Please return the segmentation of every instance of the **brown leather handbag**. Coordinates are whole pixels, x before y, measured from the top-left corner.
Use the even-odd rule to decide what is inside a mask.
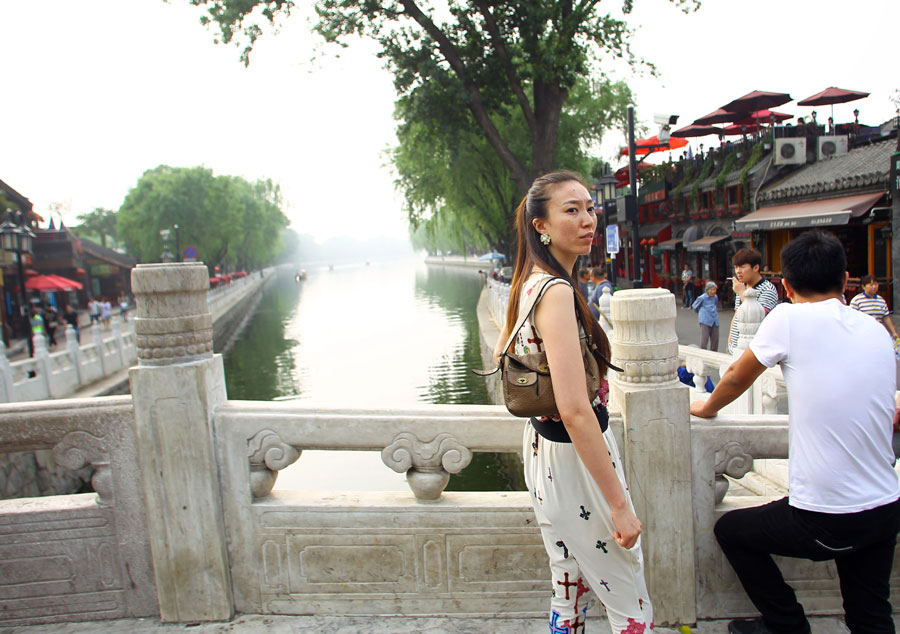
[[[560,279],[572,286],[564,277],[550,277],[538,283],[524,307],[520,307],[519,317],[504,346],[499,365],[491,371],[471,370],[481,376],[488,376],[500,371],[505,404],[509,412],[516,416],[525,417],[537,417],[558,415],[549,368],[545,351],[519,355],[510,350],[514,339],[526,320],[530,317],[546,286],[554,279]],[[604,360],[610,368],[619,370],[604,358],[594,344],[588,328],[584,328],[587,337],[581,339],[581,352],[585,370],[586,387],[590,400],[599,393],[601,377],[597,356]],[[579,313],[576,308],[576,318],[580,321]]]

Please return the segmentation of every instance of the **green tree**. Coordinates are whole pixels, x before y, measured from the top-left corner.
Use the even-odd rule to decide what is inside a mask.
[[[181,246],[194,246],[198,252],[198,258],[211,267],[248,268],[261,266],[275,260],[280,246],[279,231],[289,223],[280,208],[281,202],[278,187],[270,181],[249,182],[239,177],[227,176],[214,176],[211,170],[203,167],[177,168],[162,165],[144,173],[135,186],[130,190],[117,214],[117,232],[131,253],[144,262],[158,260],[163,247],[160,230],[171,229],[177,224]]]
[[[345,45],[353,35],[375,39],[395,76],[395,86],[402,97],[423,84],[452,78],[457,95],[493,152],[507,169],[520,195],[524,194],[535,176],[555,168],[563,109],[577,80],[596,71],[603,56],[623,57],[636,64],[629,47],[631,33],[626,23],[606,13],[599,0],[449,0],[439,6],[426,0],[316,0],[318,19],[314,29],[328,41]],[[242,60],[247,64],[254,41],[261,34],[260,19],[274,23],[296,5],[290,0],[190,0],[192,4],[207,6],[206,22],[218,24],[223,42],[243,45]],[[513,108],[517,108],[528,132],[528,142],[522,149],[505,133],[501,119]],[[668,0],[685,11],[700,5],[698,0]],[[623,0],[623,10],[630,13],[634,0]]]
[[[75,232],[86,237],[94,237],[98,238],[103,247],[107,247],[107,240],[109,239],[111,244],[117,242],[117,224],[116,211],[98,207],[90,212],[80,214],[76,217],[81,223],[73,228]]]
[[[479,130],[454,100],[452,91],[445,90],[439,81],[420,86],[398,102],[397,117],[403,121],[398,128],[399,144],[391,157],[398,174],[397,185],[404,193],[414,247],[434,251],[462,251],[467,247],[511,253],[514,245],[513,212],[521,197],[509,175],[507,168],[493,151]],[[575,84],[561,116],[557,154],[561,164],[587,175],[593,172],[589,149],[600,141],[605,130],[623,120],[631,95],[626,85],[605,80],[589,81],[584,79]],[[506,116],[500,119],[502,133],[518,148],[528,147],[528,129],[519,112],[512,107]]]

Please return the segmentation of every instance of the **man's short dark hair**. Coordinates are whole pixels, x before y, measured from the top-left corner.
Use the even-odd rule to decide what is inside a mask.
[[[748,248],[741,248],[736,252],[732,258],[732,262],[734,266],[741,266],[748,263],[751,267],[762,265],[762,257],[760,252],[754,249]]]
[[[865,275],[860,278],[860,284],[861,286],[865,286],[873,282],[874,281],[876,281],[876,277],[873,275]]]
[[[591,269],[591,275],[596,278],[605,277],[606,275],[606,268],[602,266],[598,266]]]
[[[812,230],[803,233],[788,243],[781,251],[782,274],[784,278],[796,292],[801,294],[842,292],[846,267],[846,258],[843,245],[834,234],[820,230]]]
[[[587,268],[581,268],[579,271],[578,276],[579,274],[579,279],[587,278],[590,274],[590,270]]]

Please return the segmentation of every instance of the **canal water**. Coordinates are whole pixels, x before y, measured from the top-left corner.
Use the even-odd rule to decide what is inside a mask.
[[[329,405],[392,408],[418,403],[453,404],[488,404],[484,380],[469,371],[482,366],[476,310],[482,282],[476,270],[428,267],[419,260],[404,260],[366,264],[309,267],[307,280],[297,283],[293,271],[282,270],[265,290],[253,318],[224,358],[229,400],[299,399]],[[384,465],[378,452],[306,451],[295,464],[280,472],[275,489],[312,490],[358,490],[409,491],[404,474],[397,474]],[[517,455],[476,453],[467,469],[452,477],[447,490],[510,490],[525,489]]]

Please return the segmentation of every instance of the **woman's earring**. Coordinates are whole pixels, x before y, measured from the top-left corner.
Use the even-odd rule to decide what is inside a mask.
[[[541,243],[545,245],[549,245],[551,242],[551,237],[547,234],[540,234],[540,239]]]

